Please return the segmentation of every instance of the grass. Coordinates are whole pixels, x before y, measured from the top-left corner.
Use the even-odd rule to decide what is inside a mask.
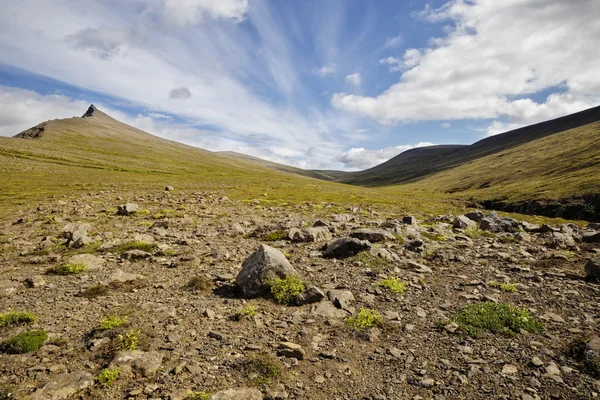
[[[363,251],[352,257],[349,260],[356,263],[361,263],[365,268],[369,268],[374,271],[377,272],[388,265],[389,263],[388,261],[378,256],[374,255],[367,251]]]
[[[476,303],[465,306],[452,318],[453,322],[457,323],[462,330],[475,338],[481,337],[483,333],[487,332],[495,334],[502,334],[508,336],[513,336],[523,330],[531,332],[538,332],[543,330],[543,324],[530,315],[529,311],[525,308],[518,307],[510,304],[486,302],[487,303]]]
[[[33,331],[23,332],[6,341],[0,345],[2,352],[13,354],[22,354],[36,352],[44,343],[47,339],[47,333],[42,330],[35,330]]]
[[[402,294],[406,289],[406,287],[407,283],[402,281],[398,278],[388,278],[377,283],[377,286],[385,288],[395,294]]]
[[[279,230],[268,233],[263,238],[264,241],[276,241],[285,240],[287,237],[287,232],[286,232],[282,230]]]
[[[348,325],[353,329],[357,331],[363,330],[371,328],[375,326],[379,326],[383,324],[383,318],[380,313],[376,310],[366,308],[362,308],[356,316],[350,317],[347,320]]]
[[[37,320],[37,316],[30,312],[17,312],[9,309],[9,311],[0,315],[0,328],[16,325],[31,324],[35,323]]]
[[[290,304],[294,299],[298,295],[305,291],[305,286],[303,282],[300,278],[293,276],[288,276],[284,278],[275,278],[269,282],[271,289],[271,293],[276,302],[280,304]]]
[[[124,334],[119,334],[116,341],[115,348],[118,350],[122,351],[135,350],[139,348],[141,344],[142,339],[140,330],[135,331],[131,330]]]
[[[248,359],[244,366],[248,379],[258,384],[263,384],[270,385],[274,379],[277,379],[281,374],[281,363],[276,358],[269,354],[264,354],[260,355],[256,355]]]
[[[421,233],[422,236],[432,241],[445,241],[448,239],[443,234],[435,232],[430,232],[426,231]]]
[[[479,239],[484,237],[489,238],[495,238],[496,236],[497,235],[492,232],[473,228],[468,228],[463,231],[464,235],[472,239]]]
[[[501,290],[509,293],[513,293],[517,291],[516,287],[514,284],[510,283],[501,283],[494,281],[491,282],[487,285],[494,288],[502,289]]]
[[[249,318],[253,317],[257,315],[258,311],[257,307],[251,305],[247,305],[237,310],[233,315],[233,319],[238,321],[245,318]]]
[[[126,317],[122,317],[115,315],[110,315],[103,317],[99,322],[99,328],[103,330],[105,330],[114,329],[122,326],[128,323],[128,318]]]
[[[148,243],[144,241],[132,241],[124,243],[115,246],[110,249],[110,252],[121,254],[131,250],[141,250],[150,253],[156,249],[157,245],[152,243]]]
[[[196,292],[206,292],[212,288],[212,282],[204,276],[200,275],[190,279],[190,280],[184,287],[184,289],[189,291]]]
[[[106,296],[109,292],[109,290],[108,286],[97,284],[99,285],[94,285],[82,291],[78,294],[79,297],[83,297],[89,299],[94,299],[102,296]]]
[[[0,389],[0,400],[13,400],[17,398],[15,397],[14,396],[15,391],[13,388],[5,386],[1,386]]]
[[[84,263],[68,263],[55,267],[49,268],[46,272],[47,274],[64,275],[74,275],[82,273],[87,270],[87,265]]]
[[[203,391],[192,391],[194,392],[189,392],[184,399],[185,400],[210,400],[212,396],[208,393]]]
[[[122,373],[121,368],[104,368],[94,379],[95,383],[100,385],[104,387],[108,387],[112,385],[119,377]]]

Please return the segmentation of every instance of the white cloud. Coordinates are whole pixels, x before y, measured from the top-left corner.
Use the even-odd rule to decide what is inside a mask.
[[[248,10],[248,0],[164,0],[164,7],[161,14],[164,20],[168,23],[182,26],[201,23],[206,16],[214,19],[229,19],[238,22],[243,21]]]
[[[192,94],[189,88],[185,87],[178,87],[180,88],[175,88],[170,91],[169,94],[169,98],[172,99],[188,99],[192,97]]]
[[[82,50],[89,50],[92,55],[104,60],[108,60],[116,55],[125,56],[127,46],[133,39],[132,33],[128,29],[120,28],[114,28],[103,26],[99,28],[88,28],[79,30],[72,34],[65,37],[65,40],[72,48]]]
[[[420,16],[435,22],[451,21],[445,37],[431,39],[429,48],[407,50],[401,60],[393,57],[380,60],[381,64],[389,65],[391,70],[403,72],[399,81],[375,98],[336,92],[332,97],[332,104],[337,108],[372,118],[381,123],[390,125],[411,121],[469,119],[503,119],[505,123],[518,125],[563,115],[597,105],[600,101],[600,79],[596,66],[600,64],[600,54],[592,44],[600,43],[600,3],[595,0],[579,0],[574,3],[561,0],[510,0],[506,1],[484,0],[473,1],[453,0],[438,10],[427,9]],[[551,95],[540,103],[530,99],[534,93],[561,86],[560,94]],[[491,129],[495,131],[499,126],[497,122]]]
[[[441,124],[441,127],[445,129],[449,129],[451,126],[451,124],[447,122],[445,122]]]
[[[395,48],[400,46],[403,42],[403,36],[402,34],[398,34],[397,36],[387,38],[384,44],[384,48]]]
[[[346,74],[345,81],[355,86],[359,86],[361,84],[362,78],[360,73],[355,73],[347,75]]]
[[[323,67],[313,69],[313,73],[314,73],[322,77],[329,75],[335,74],[337,71],[337,69],[335,65],[328,65],[324,66],[321,66]]]
[[[385,162],[403,152],[415,148],[435,145],[433,143],[425,142],[421,142],[414,145],[406,145],[392,146],[377,150],[367,150],[364,148],[352,148],[349,150],[336,157],[335,160],[343,164],[346,168],[363,170],[361,169],[367,169]]]

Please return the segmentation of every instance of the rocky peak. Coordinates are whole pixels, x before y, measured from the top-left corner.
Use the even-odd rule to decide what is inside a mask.
[[[94,112],[98,111],[96,107],[92,104],[91,104],[88,109],[83,115],[82,118],[90,117],[93,116]]]

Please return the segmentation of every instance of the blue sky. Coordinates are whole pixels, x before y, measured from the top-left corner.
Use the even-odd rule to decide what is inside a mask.
[[[304,168],[353,170],[371,167],[415,146],[456,143],[469,144],[487,136],[600,104],[600,52],[600,3],[594,0],[565,1],[559,0],[443,0],[429,1],[355,0],[108,0],[100,2],[89,0],[3,0],[0,15],[0,135],[10,136],[44,120],[80,115],[91,102],[118,119],[160,136],[215,151],[236,151]]]

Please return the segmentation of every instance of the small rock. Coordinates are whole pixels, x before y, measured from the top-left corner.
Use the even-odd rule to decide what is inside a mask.
[[[404,216],[402,219],[402,223],[408,225],[416,225],[417,223],[416,217],[412,216]]]
[[[94,383],[94,377],[88,372],[81,371],[79,372],[62,374],[55,377],[42,388],[36,391],[31,398],[34,400],[59,400],[66,399],[75,394],[93,385]]]
[[[305,352],[300,345],[294,343],[288,342],[282,342],[279,346],[278,353],[282,356],[290,358],[295,358],[298,360],[304,360]]]
[[[24,281],[25,285],[30,288],[38,288],[43,287],[46,285],[46,281],[42,275],[35,275],[28,278]]]
[[[118,206],[118,210],[117,214],[120,215],[124,215],[126,216],[134,214],[139,211],[139,207],[138,204],[132,203],[126,203],[128,204]]]
[[[316,303],[321,301],[325,296],[323,292],[317,287],[311,286],[302,293],[296,296],[295,303],[300,306],[302,305]]]
[[[388,240],[393,240],[394,236],[389,232],[383,230],[365,229],[360,229],[353,232],[349,235],[351,238],[355,238],[361,240],[366,240],[372,243],[381,242]]]
[[[146,259],[152,257],[152,254],[149,253],[142,250],[136,249],[132,250],[129,250],[123,253],[121,256],[122,259],[133,261],[137,260]]]
[[[419,386],[420,386],[424,388],[433,388],[435,385],[435,380],[431,378],[428,378],[424,379],[419,382]]]
[[[211,400],[263,400],[263,396],[261,392],[257,389],[245,388],[236,388],[234,389],[229,389],[222,391],[216,393],[212,395]]]
[[[110,367],[127,367],[139,370],[143,377],[147,377],[155,373],[160,367],[162,362],[163,356],[159,351],[152,351],[146,352],[139,350],[130,350],[128,351],[122,351],[117,353],[110,364]]]
[[[509,364],[505,364],[502,369],[502,374],[506,375],[510,375],[518,373],[516,372],[518,371],[516,366]]]
[[[600,258],[591,258],[593,259],[589,259],[585,267],[586,277],[587,281],[595,282],[600,281]]]
[[[362,241],[358,239],[352,238],[340,238],[328,244],[324,252],[323,257],[328,258],[340,258],[338,259],[346,258],[354,256],[360,252],[369,250],[372,246],[368,241]]]

